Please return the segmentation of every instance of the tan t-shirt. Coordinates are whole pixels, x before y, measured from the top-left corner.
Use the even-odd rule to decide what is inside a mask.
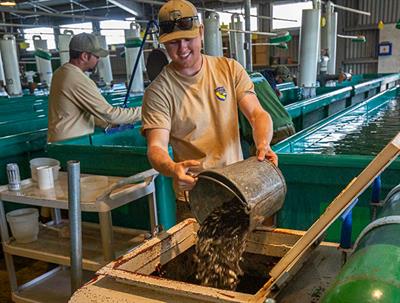
[[[160,128],[170,130],[170,143],[173,149],[175,161],[179,162],[185,160],[194,159],[202,162],[202,169],[221,167],[239,161],[243,159],[239,136],[238,117],[238,102],[248,93],[254,93],[254,86],[248,75],[242,66],[234,60],[223,57],[214,57],[203,55],[203,62],[201,70],[195,75],[191,77],[184,76],[175,71],[171,65],[167,65],[160,74],[144,92],[142,115],[143,130]]]
[[[48,117],[49,121],[48,128],[48,141],[52,142],[80,136],[94,132],[95,122],[95,118],[102,121],[112,124],[119,124],[132,123],[140,120],[141,114],[141,108],[133,108],[125,109],[111,106],[100,93],[94,82],[78,67],[67,62],[54,73],[52,80],[49,98],[49,104]]]

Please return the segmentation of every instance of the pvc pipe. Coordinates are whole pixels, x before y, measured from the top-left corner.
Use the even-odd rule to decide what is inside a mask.
[[[110,88],[113,80],[111,63],[110,60],[110,56],[108,55],[105,57],[100,58],[99,62],[98,63],[98,70],[100,79],[101,79],[105,82],[107,87]],[[97,38],[101,47],[104,49],[108,49],[108,47],[106,41],[106,37],[102,35],[98,35]]]
[[[204,25],[204,50],[205,54],[212,56],[223,56],[222,41],[222,37],[221,32],[219,29],[220,25],[219,18],[219,14],[212,12],[204,13],[203,23]]]
[[[59,35],[58,37],[59,41],[58,45],[59,47],[59,51],[61,66],[69,62],[69,44],[74,34],[72,30],[64,30],[63,34]]]
[[[69,213],[70,226],[71,248],[70,254],[71,258],[71,295],[81,286],[83,281],[82,272],[82,237],[81,220],[80,197],[80,162],[78,161],[72,160],[67,162],[68,168],[68,191]]]
[[[275,33],[267,32],[251,31],[247,31],[242,29],[232,29],[222,28],[221,26],[220,30],[223,31],[229,32],[242,33],[247,33],[260,35],[269,36],[276,36],[279,34]]]
[[[246,56],[244,48],[244,41],[243,24],[240,20],[240,16],[236,14],[235,14],[231,16],[231,23],[230,27],[234,30],[240,30],[240,32],[231,31],[229,36],[230,38],[230,47],[231,57],[238,61],[245,69],[246,67]]]
[[[351,240],[352,232],[352,211],[354,207],[358,202],[358,197],[346,210],[341,216],[342,221],[341,232],[340,244],[340,248],[344,249],[348,249],[351,248],[351,244],[352,244]]]
[[[142,41],[140,37],[140,24],[132,22],[130,25],[130,29],[125,30],[125,58],[127,74],[127,80],[129,84],[131,78],[134,67],[135,62],[140,52],[140,46]],[[144,57],[141,57],[134,76],[135,81],[132,84],[129,94],[139,94],[143,93],[144,89],[143,71],[144,61]]]
[[[33,35],[33,42],[35,50],[35,57],[37,68],[37,72],[39,76],[41,83],[50,86],[53,73],[51,63],[51,53],[48,51],[47,40],[43,40],[40,35]]]
[[[342,6],[340,5],[334,4],[332,3],[334,7],[342,10],[348,11],[359,14],[365,15],[367,16],[371,16],[371,13],[369,12],[363,11],[356,9],[351,8]]]
[[[338,14],[333,11],[333,6],[331,1],[328,0],[326,10],[327,10],[326,17],[326,31],[325,29],[326,37],[326,48],[328,49],[329,61],[328,60],[327,74],[332,75],[336,75],[336,63],[337,41],[337,30]]]
[[[378,177],[374,179],[372,186],[372,190],[371,201],[373,203],[379,203],[380,201],[380,195],[382,186],[381,181],[381,176],[379,175]]]
[[[5,76],[7,91],[10,96],[18,96],[22,95],[22,88],[20,80],[19,66],[18,61],[16,46],[16,41],[14,35],[4,35],[0,42],[0,47],[3,59]]]
[[[246,58],[246,69],[249,73],[253,71],[252,56],[252,43],[251,34],[249,33],[245,33],[245,41],[244,46]],[[245,19],[245,28],[246,32],[251,30],[250,21],[250,16],[251,0],[246,0],[244,1]]]
[[[302,11],[302,24],[300,38],[299,63],[300,61],[299,72],[299,86],[307,88],[316,87],[316,82],[318,63],[319,56],[320,34],[320,19],[321,13],[319,9],[308,9]]]
[[[3,63],[2,57],[1,55],[1,51],[0,54],[0,80],[1,82],[2,80],[4,87],[6,83],[5,78]]]

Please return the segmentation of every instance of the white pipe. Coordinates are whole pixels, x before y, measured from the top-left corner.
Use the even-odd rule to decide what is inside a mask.
[[[0,54],[0,80],[3,84],[4,87],[6,83],[5,78],[3,63],[2,57],[1,55],[1,51]]]
[[[226,32],[244,33],[248,33],[253,34],[267,36],[275,36],[279,35],[277,33],[267,32],[252,31],[248,31],[240,29],[230,29],[221,27],[220,30]]]
[[[10,96],[18,96],[22,95],[22,88],[20,80],[19,66],[18,62],[16,45],[16,41],[14,35],[3,35],[3,39],[0,40],[0,46],[1,52],[3,57],[4,69],[7,91]]]
[[[316,86],[316,81],[318,62],[319,57],[320,39],[320,19],[321,13],[319,9],[308,9],[302,11],[302,24],[300,38],[300,43],[299,60],[300,64],[299,69],[299,86],[308,88]]]
[[[133,70],[136,59],[139,54],[141,38],[140,37],[140,26],[138,23],[132,22],[129,29],[125,30],[125,42],[126,40],[125,49],[125,56],[127,75],[127,79],[128,83],[129,83]],[[141,61],[138,65],[134,76],[134,80],[131,87],[130,94],[139,94],[143,93],[144,89],[143,71],[144,61],[144,56],[141,56]],[[136,41],[136,43],[131,43]]]
[[[358,36],[350,35],[345,35],[337,34],[338,39],[339,38],[350,39],[359,39],[363,37],[362,35]]]
[[[356,9],[346,7],[332,3],[332,5],[336,8],[347,11],[355,13],[364,15],[369,16],[371,16],[371,13],[369,12],[363,11]]]
[[[205,54],[213,56],[223,56],[222,43],[222,37],[221,32],[219,29],[219,14],[212,12],[203,14],[204,34],[204,50]]]
[[[245,39],[244,44],[246,59],[246,69],[248,72],[252,72],[253,70],[252,49],[252,44],[251,46],[252,41],[251,37],[251,33],[249,33],[251,30],[250,18],[251,0],[244,0],[244,4],[245,18],[244,16],[245,22],[245,29],[248,33],[245,33]]]
[[[72,30],[64,30],[63,34],[60,34],[58,37],[58,43],[59,51],[61,66],[69,62],[69,44],[74,34]]]
[[[98,70],[100,79],[102,79],[105,83],[108,88],[110,88],[113,80],[111,64],[109,55],[105,56],[107,57],[101,57],[98,63]],[[98,35],[97,38],[99,42],[101,48],[106,49],[108,49],[105,36],[101,35]]]
[[[336,63],[337,41],[337,30],[338,14],[334,11],[333,6],[331,1],[328,0],[326,10],[327,8],[326,17],[326,46],[328,50],[328,54],[329,58],[327,69],[327,74],[333,75],[336,74]]]
[[[246,59],[244,45],[244,38],[243,23],[242,23],[239,15],[232,15],[231,18],[231,22],[230,27],[234,30],[230,30],[230,36],[229,34],[230,40],[230,47],[231,53],[230,51],[231,58],[233,58],[239,62],[245,69],[246,67]]]
[[[42,39],[39,35],[35,35],[31,38],[33,38],[33,42],[35,50],[35,57],[38,75],[42,84],[46,84],[50,86],[53,73],[51,63],[51,55],[48,50],[47,40]]]

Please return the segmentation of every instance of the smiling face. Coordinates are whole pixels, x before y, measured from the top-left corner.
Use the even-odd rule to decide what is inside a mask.
[[[201,26],[199,29],[199,34],[196,38],[188,39],[182,39],[172,40],[165,43],[164,44],[171,60],[173,65],[178,72],[184,75],[191,76],[197,73],[201,68],[202,63],[201,50],[203,29]]]

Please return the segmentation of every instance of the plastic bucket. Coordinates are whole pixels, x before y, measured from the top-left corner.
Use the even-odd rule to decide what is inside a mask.
[[[28,243],[37,240],[38,235],[39,231],[39,214],[37,209],[33,208],[23,208],[6,213],[6,218],[10,226],[11,231],[13,236],[18,243]]]
[[[286,195],[286,185],[283,175],[277,167],[268,161],[259,162],[254,156],[245,160],[221,168],[202,171],[198,176],[198,180],[195,186],[189,193],[189,198],[192,212],[201,224],[213,210],[228,201],[238,197],[234,200],[245,204],[250,218],[250,230],[263,222],[265,218],[270,216],[277,212],[282,206]]]
[[[31,160],[30,161],[31,175],[33,181],[37,181],[37,168],[40,167],[44,166],[48,166],[52,168],[53,176],[54,180],[58,180],[58,173],[60,169],[60,163],[58,160],[51,158],[35,158]]]

